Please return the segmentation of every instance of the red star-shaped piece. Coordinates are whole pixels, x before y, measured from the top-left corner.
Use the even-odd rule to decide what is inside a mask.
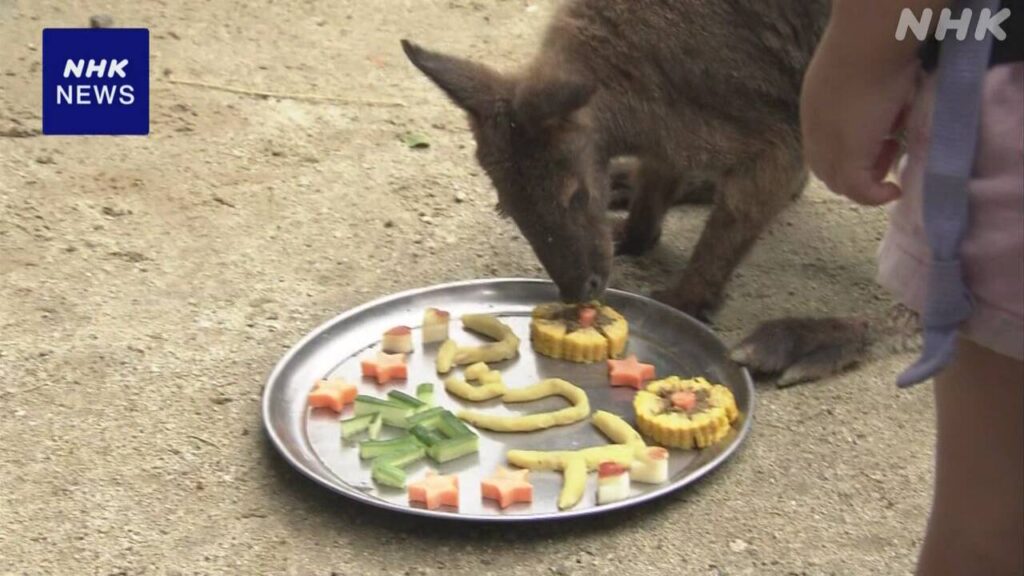
[[[389,354],[379,351],[374,359],[363,359],[361,362],[361,369],[364,377],[368,377],[375,378],[378,384],[384,384],[392,380],[403,380],[407,378],[407,367],[404,354]]]
[[[410,503],[417,502],[422,504],[429,510],[437,509],[441,506],[459,507],[459,494],[458,477],[454,475],[438,475],[433,471],[428,471],[426,477],[409,485],[408,494]]]
[[[645,381],[650,380],[655,378],[655,367],[651,364],[646,364],[638,362],[635,355],[632,355],[627,358],[622,360],[610,359],[608,361],[609,372],[612,386],[627,386],[632,387],[638,390],[642,388]]]
[[[533,499],[533,486],[526,480],[530,470],[524,469],[511,471],[504,467],[499,467],[493,476],[481,481],[481,490],[483,498],[496,500],[500,508],[504,509],[514,503],[520,502],[525,503],[531,503]]]
[[[357,387],[344,381],[334,379],[336,380],[319,380],[315,383],[314,388],[309,395],[308,400],[309,406],[313,408],[326,408],[340,413],[346,405],[353,402],[357,394]]]

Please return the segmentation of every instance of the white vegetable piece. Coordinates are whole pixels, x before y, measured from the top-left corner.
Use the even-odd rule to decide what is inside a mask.
[[[643,483],[656,484],[667,482],[668,478],[668,473],[669,453],[665,448],[659,447],[648,447],[633,461],[630,471],[633,480]]]
[[[621,469],[612,474],[601,476],[604,466],[603,464],[599,471],[597,500],[598,504],[607,504],[623,500],[629,497],[631,492],[630,483],[630,475],[629,471],[616,465],[612,465],[612,467]]]
[[[425,344],[446,341],[449,336],[449,329],[450,315],[448,312],[434,308],[427,308],[424,313],[422,332],[423,343]]]

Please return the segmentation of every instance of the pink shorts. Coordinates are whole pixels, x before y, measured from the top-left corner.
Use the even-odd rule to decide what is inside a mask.
[[[1024,62],[996,65],[988,70],[984,83],[978,146],[973,175],[969,187],[970,225],[961,249],[966,281],[975,302],[973,314],[960,330],[965,337],[1003,355],[1024,361]],[[922,223],[922,183],[927,154],[935,86],[935,76],[922,73],[920,87],[909,118],[907,134],[907,154],[899,171],[904,196],[891,207],[889,228],[880,248],[879,261],[879,281],[903,304],[921,313],[926,293],[930,253]]]

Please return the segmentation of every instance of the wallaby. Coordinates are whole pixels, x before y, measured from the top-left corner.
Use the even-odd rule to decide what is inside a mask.
[[[800,195],[808,179],[800,145],[799,98],[803,76],[829,16],[830,0],[569,0],[556,13],[533,60],[517,72],[502,73],[479,63],[430,51],[403,39],[407,57],[466,112],[477,144],[476,157],[497,189],[499,211],[513,218],[566,301],[584,301],[599,296],[607,285],[614,253],[638,255],[652,248],[660,239],[663,217],[680,190],[714,187],[712,211],[685,270],[676,282],[653,296],[698,318],[715,309],[735,268],[773,218]],[[813,364],[798,367],[801,379],[835,371],[852,362],[862,347],[866,328],[856,321],[797,319],[763,327],[736,352],[741,360],[782,371],[809,355]],[[614,180],[632,189],[627,219],[613,224],[607,213]],[[778,340],[780,330],[792,337],[787,345]],[[612,175],[612,163],[629,173]],[[822,357],[822,345],[839,343]]]
[[[641,254],[658,243],[664,214],[683,181],[706,180],[718,189],[710,218],[681,279],[655,297],[698,317],[714,309],[733,270],[769,222],[801,192],[808,178],[801,154],[798,105],[802,78],[828,17],[828,0],[572,0],[563,5],[551,22],[536,57],[519,72],[504,74],[480,64],[426,50],[403,41],[409,59],[466,111],[477,143],[477,159],[497,188],[501,210],[513,218],[566,300],[587,300],[604,289],[611,268],[613,229],[605,212],[610,199],[609,163],[617,157],[636,157],[635,192],[618,238],[618,253]]]

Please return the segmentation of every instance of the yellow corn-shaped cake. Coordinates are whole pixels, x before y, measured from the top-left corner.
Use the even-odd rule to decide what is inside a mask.
[[[684,380],[675,376],[651,382],[634,397],[634,406],[638,430],[657,443],[667,447],[686,449],[706,448],[724,438],[729,431],[731,423],[738,418],[739,412],[732,392],[725,386],[710,383],[702,378]]]
[[[628,324],[624,317],[612,308],[594,303],[579,305],[553,303],[537,306],[533,311],[531,325],[531,339],[534,350],[538,353],[549,357],[583,363],[603,361],[611,357],[619,357],[624,352],[628,338]]]

